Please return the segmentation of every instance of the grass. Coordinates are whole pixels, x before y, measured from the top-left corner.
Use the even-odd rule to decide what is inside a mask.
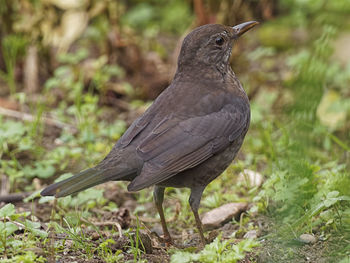
[[[220,234],[213,242],[205,246],[203,250],[198,253],[194,253],[183,251],[176,251],[171,257],[171,262],[177,263],[184,262],[182,263],[197,262],[205,263],[216,262],[230,262],[234,263],[245,258],[247,252],[251,252],[255,246],[256,248],[259,244],[258,242],[251,239],[247,239],[233,245],[234,239],[228,239],[226,240],[221,238]]]

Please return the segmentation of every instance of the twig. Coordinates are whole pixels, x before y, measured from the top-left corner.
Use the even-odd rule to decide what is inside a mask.
[[[1,195],[0,198],[0,203],[2,202],[7,203],[20,202],[31,194],[30,192],[25,192],[23,193],[14,193],[5,195]]]
[[[1,173],[1,181],[0,196],[7,195],[8,195],[9,191],[9,182],[8,178],[5,174]],[[1,203],[1,199],[0,201]]]
[[[159,219],[153,218],[143,217],[139,216],[138,219],[142,222],[151,223],[155,223],[159,222]],[[131,216],[130,214],[131,219],[136,220],[137,218],[137,217],[131,214]]]
[[[24,89],[26,93],[31,94],[38,92],[39,86],[38,82],[39,84],[38,55],[38,49],[36,45],[35,44],[31,44],[28,48],[26,54],[24,66]]]
[[[20,119],[24,121],[35,121],[35,116],[32,115],[27,113],[21,112],[0,107],[0,115],[3,115],[9,117]],[[73,125],[67,124],[55,119],[43,116],[41,118],[44,123],[48,125],[57,127],[62,129],[67,128],[71,130],[72,132],[76,132],[78,130]]]
[[[74,241],[75,240],[71,238],[64,236],[66,237],[54,236],[50,236],[50,239],[67,240],[68,240]]]
[[[122,230],[121,225],[117,222],[110,221],[102,222],[91,222],[83,218],[81,218],[81,222],[82,220],[83,222],[97,226],[116,226],[118,230],[119,234],[120,239],[122,236]]]
[[[6,217],[1,218],[1,221],[5,221],[10,222],[22,229],[25,229],[26,228],[25,225],[16,221],[11,220],[10,218],[6,216]]]

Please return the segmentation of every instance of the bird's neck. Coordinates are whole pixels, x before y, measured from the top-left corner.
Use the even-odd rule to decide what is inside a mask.
[[[243,98],[248,101],[248,97],[246,93],[229,64],[224,67],[210,66],[196,66],[192,65],[187,67],[178,67],[177,71],[174,77],[174,81],[181,82],[187,82],[194,83],[196,86],[200,83],[204,83],[204,86],[208,86],[208,83],[212,83],[214,87],[220,87],[227,90],[230,93]]]
[[[214,65],[216,64],[208,65],[201,63],[196,63],[194,62],[189,64],[178,66],[176,73],[173,80],[184,81],[193,81],[198,82],[204,81],[209,82],[207,81],[214,82],[226,82],[229,75],[234,74],[231,68],[228,64]]]

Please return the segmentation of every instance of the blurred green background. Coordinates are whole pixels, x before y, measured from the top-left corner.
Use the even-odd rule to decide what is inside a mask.
[[[62,198],[51,211],[44,208],[53,202],[51,198],[37,198],[41,188],[57,179],[94,165],[103,158],[126,129],[169,84],[176,69],[176,62],[183,37],[197,26],[208,23],[232,25],[251,20],[258,20],[261,24],[242,37],[235,45],[231,59],[232,66],[251,99],[252,122],[240,155],[224,174],[206,188],[201,205],[201,213],[229,202],[246,202],[250,205],[239,223],[231,222],[234,227],[232,239],[221,248],[210,246],[200,253],[177,250],[164,252],[159,262],[210,262],[210,255],[224,255],[216,261],[227,262],[303,262],[350,262],[350,19],[350,1],[302,0],[221,0],[150,0],[115,1],[109,0],[2,0],[0,4],[0,188],[0,256],[3,262],[44,262],[47,257],[64,259],[64,243],[50,244],[46,225],[55,233],[65,233],[73,242],[67,253],[80,260],[91,260],[95,255],[97,262],[137,261],[150,260],[139,248],[117,252],[110,249],[108,239],[92,244],[90,235],[84,235],[81,218],[102,220],[100,211],[118,211],[128,199],[137,201],[131,212],[134,216],[156,217],[156,213],[149,208],[152,201],[151,193],[127,194],[124,183],[91,189],[74,197]],[[190,232],[194,223],[187,204],[188,192],[169,188],[166,212],[169,217],[177,215],[175,204],[180,202],[180,214],[170,226],[177,233]],[[237,181],[237,177],[246,168],[264,180],[262,186]],[[250,230],[256,230],[261,238],[253,245],[241,237]],[[299,238],[301,234],[311,234],[318,240],[313,244],[305,244]],[[125,232],[139,227],[134,219]],[[115,197],[117,192],[123,197]],[[229,245],[240,241],[239,245]]]

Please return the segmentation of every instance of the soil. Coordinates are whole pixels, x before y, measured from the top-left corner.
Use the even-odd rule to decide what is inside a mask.
[[[111,212],[95,208],[91,209],[92,216],[82,222],[81,228],[86,237],[91,237],[86,241],[93,250],[108,238],[115,241],[107,247],[113,252],[121,250],[125,261],[134,260],[134,256],[130,251],[132,237],[135,242],[135,230],[131,231],[128,236],[119,234],[116,226],[113,222],[118,223],[123,230],[129,228],[136,229],[137,224],[136,219],[130,212],[137,204],[134,195],[125,191],[117,184],[104,185],[106,190],[104,196],[118,203],[119,207],[118,211]],[[266,216],[260,215],[253,220],[253,224],[259,227],[259,236],[261,247],[255,248],[253,253],[248,253],[241,263],[256,263],[293,262],[297,263],[312,262],[322,263],[337,262],[342,258],[337,258],[331,253],[342,240],[319,240],[313,244],[303,244],[295,240],[283,240],[276,238],[264,238],[273,227],[274,223]],[[148,262],[170,262],[169,249],[174,247],[179,248],[200,248],[200,238],[193,230],[195,226],[184,226],[181,232],[173,226],[175,222],[168,223],[174,242],[174,246],[166,245],[160,236],[161,230],[159,222],[153,217],[144,217],[140,215],[141,226],[140,235],[144,248],[140,258]],[[39,244],[33,249],[36,254],[41,255],[50,261],[63,263],[70,262],[104,262],[99,256],[97,250],[87,258],[87,252],[75,246],[73,240],[66,234],[51,234],[51,242],[64,242],[61,249],[51,249],[50,244]],[[52,205],[34,203],[17,203],[16,208],[20,211],[31,211],[42,223],[42,228],[47,231],[47,224],[51,217]],[[229,238],[231,234],[239,228],[238,224],[227,223],[219,229],[207,232],[206,235],[211,242],[221,231],[223,238]],[[156,210],[151,202],[144,204],[149,214],[156,216]],[[166,205],[174,205],[175,200],[168,200]],[[18,232],[18,238],[23,233]],[[89,227],[93,224],[94,228]]]

